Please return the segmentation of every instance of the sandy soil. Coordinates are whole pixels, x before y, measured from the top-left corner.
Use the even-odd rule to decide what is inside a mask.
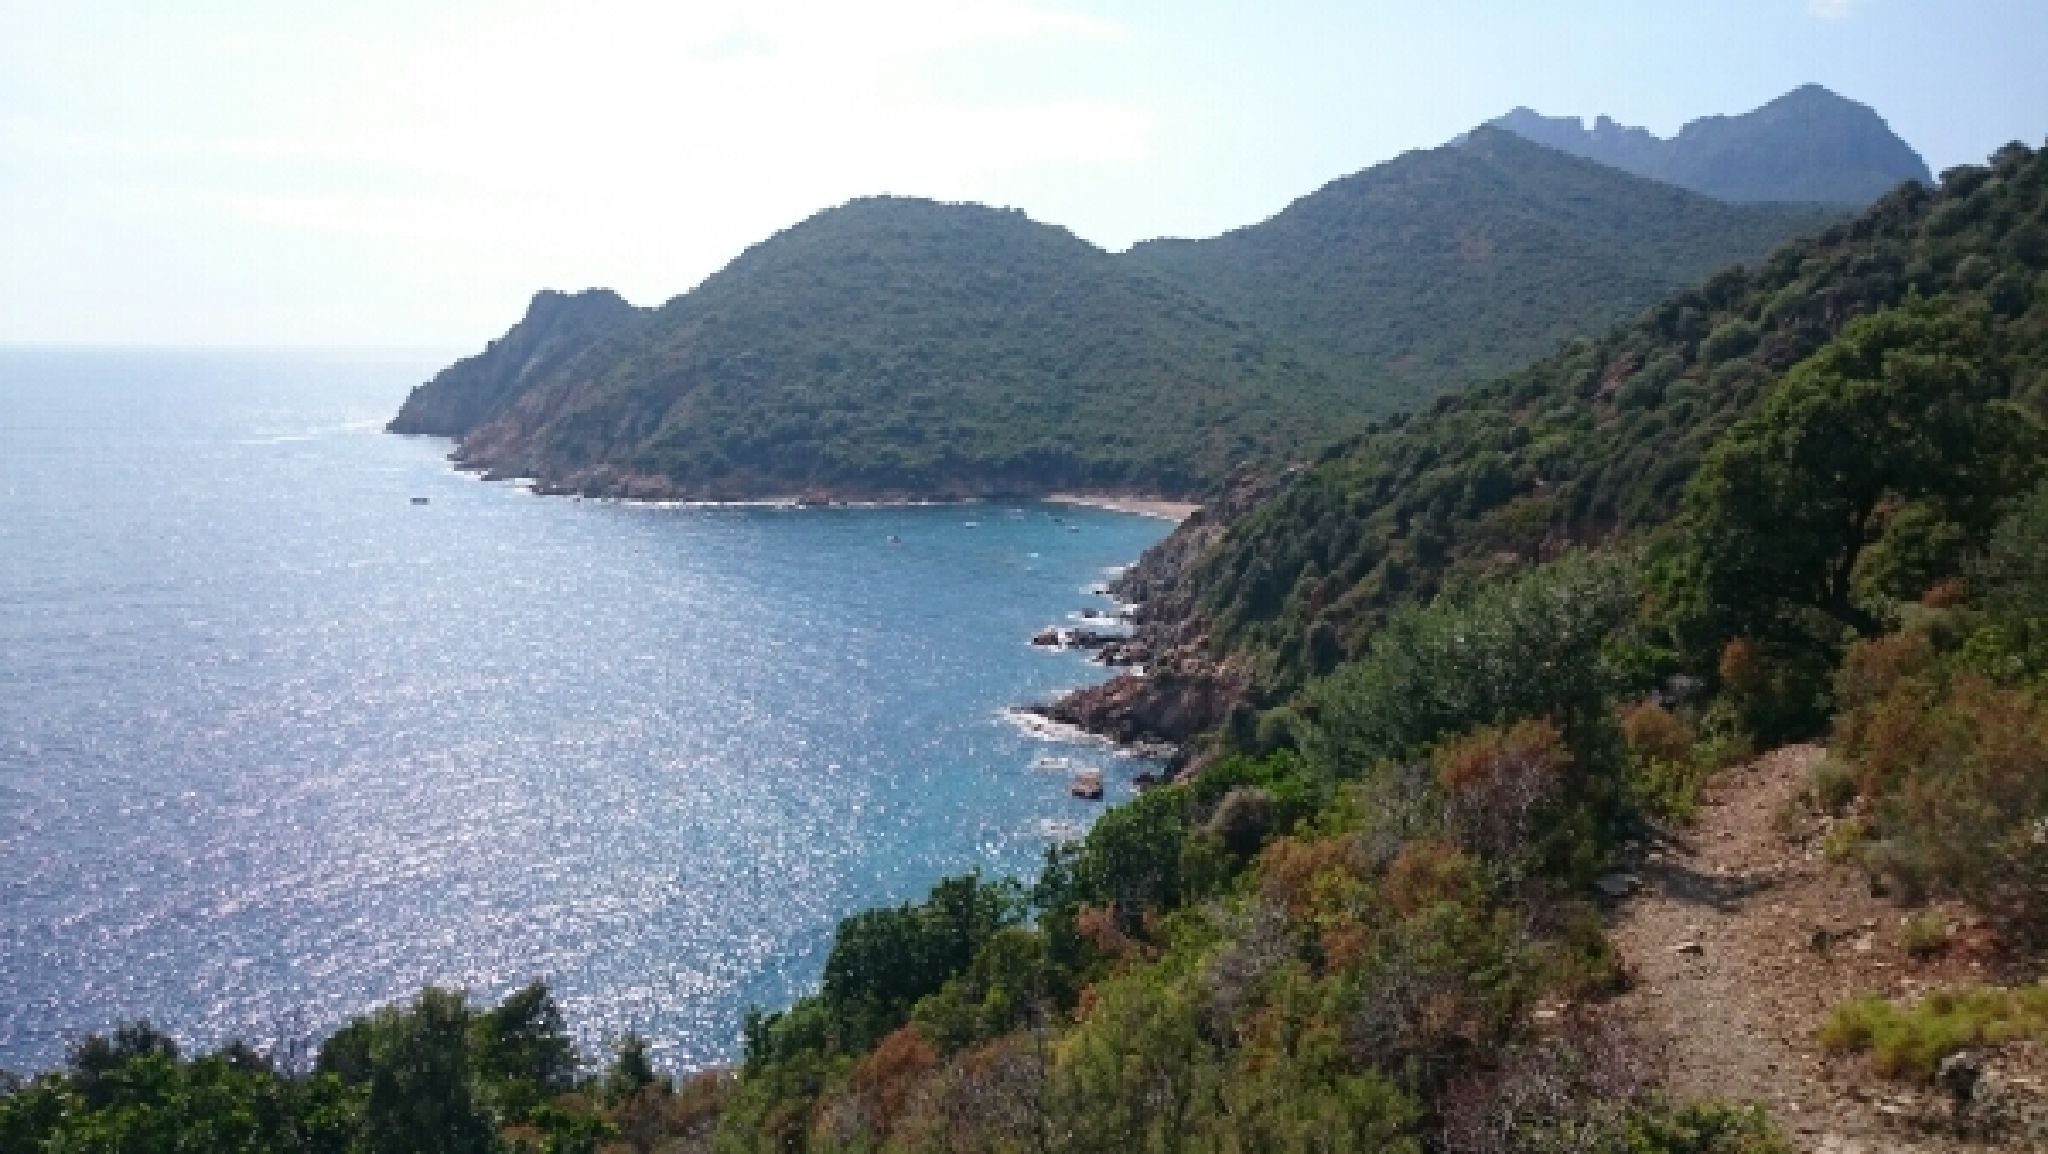
[[[1201,508],[1199,504],[1161,499],[1129,496],[1076,494],[1060,493],[1046,497],[1049,502],[1151,516],[1178,522],[1186,519]]]

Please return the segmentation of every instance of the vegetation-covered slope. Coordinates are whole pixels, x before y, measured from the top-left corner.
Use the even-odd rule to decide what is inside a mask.
[[[389,427],[392,432],[458,437],[498,417],[527,392],[552,379],[599,371],[599,359],[632,333],[646,315],[609,290],[590,290],[573,295],[547,290],[535,295],[525,316],[502,338],[492,342],[482,353],[466,359],[439,374],[431,387],[415,389]]]
[[[1865,314],[1943,293],[1982,309],[2000,387],[2038,411],[2048,404],[2048,292],[2048,157],[2013,144],[1984,166],[1952,170],[1938,191],[1905,185],[1853,222],[1783,247],[1752,272],[1734,268],[1667,300],[1603,337],[1578,339],[1541,362],[1331,450],[1261,507],[1238,520],[1202,558],[1152,582],[1156,633],[1165,645],[1207,635],[1216,652],[1256,666],[1261,679],[1280,692],[1363,647],[1391,606],[1428,595],[1456,578],[1473,577],[1553,554],[1570,543],[1604,541],[1669,523],[1708,446],[1759,404],[1773,381]]]
[[[1160,240],[1137,245],[1125,257],[1298,345],[1379,412],[1411,407],[1448,387],[1504,372],[1548,351],[1567,337],[1606,326],[1724,266],[1757,259],[1793,236],[1819,231],[1835,214],[1812,206],[1736,206],[1562,154],[1498,129],[1480,128],[1458,143],[1411,153],[1339,180],[1295,202],[1271,219],[1206,240]]]
[[[2048,1108],[2038,1081],[2015,1077],[2048,1037],[2039,983],[2048,931],[2048,333],[2048,155],[2013,146],[1931,191],[1896,192],[1859,221],[1665,303],[1634,324],[1332,452],[1227,532],[1187,593],[1227,616],[1222,642],[1305,678],[1297,709],[1213,734],[1204,759],[1050,851],[1036,883],[954,876],[919,901],[853,915],[838,927],[817,993],[745,1023],[743,1063],[676,1082],[650,1069],[645,1041],[623,1038],[604,1070],[579,1064],[551,995],[539,982],[486,1009],[442,989],[354,1021],[311,1052],[236,1045],[191,1058],[146,1023],[79,1040],[64,1070],[0,1081],[0,1150],[358,1151],[1060,1154],[1442,1151],[1446,1154],[1782,1154],[1791,1148],[1760,1107],[1716,1101],[1727,1081],[1684,1092],[1660,1068],[1670,1033],[1646,1035],[1610,998],[1630,982],[1606,930],[1649,824],[1683,824],[1704,782],[1761,742],[1829,732],[1830,750],[1795,802],[1828,824],[1824,855],[1869,874],[1861,893],[1954,912],[1866,906],[1856,953],[1898,925],[1898,987],[1927,991],[1913,1003],[1852,996],[1810,1038],[1854,1075],[1939,1083],[1921,1110],[1884,1095],[1890,1135],[2014,1148]],[[1789,843],[1774,838],[1753,869],[1689,875],[1684,917],[1717,924],[1655,949],[1682,958],[1723,949],[1732,897],[1780,900]],[[1827,951],[1838,943],[1834,909],[1821,924],[1779,922],[1770,950]],[[1964,989],[1934,989],[1927,961],[1949,952]],[[1288,621],[1310,628],[1288,659]]]
[[[458,437],[465,464],[588,493],[716,498],[801,494],[931,497],[1042,493],[1076,487],[1208,492],[1239,462],[1288,460],[1450,385],[1506,369],[1733,261],[1756,257],[1787,237],[1821,228],[1834,210],[1808,206],[1732,206],[1531,145],[1509,133],[1482,128],[1461,144],[1409,155],[1330,185],[1264,223],[1208,241],[1151,241],[1118,258],[1012,211],[893,198],[864,199],[823,213],[755,246],[696,289],[655,310],[635,310],[610,293],[544,294],[506,337],[414,391],[391,429]]]
[[[1221,309],[1124,266],[1068,233],[1007,210],[879,197],[828,210],[752,248],[691,292],[643,315],[589,306],[572,326],[546,297],[507,338],[416,390],[392,428],[462,435],[459,457],[470,464],[590,492],[723,498],[825,491],[840,496],[966,496],[1106,486],[1178,494],[1201,490],[1237,460],[1288,453],[1362,420],[1322,374]]]
[[[1590,130],[1576,117],[1547,117],[1520,107],[1491,123],[1555,149],[1731,202],[1816,202],[1867,205],[1908,179],[1930,185],[1933,179],[1924,161],[1872,109],[1810,83],[1742,115],[1707,117],[1687,123],[1672,139],[1662,139],[1640,128],[1623,126],[1602,115]]]

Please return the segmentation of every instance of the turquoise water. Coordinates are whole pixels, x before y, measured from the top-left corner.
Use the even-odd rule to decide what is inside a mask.
[[[627,1028],[648,1033],[675,1068],[732,1058],[746,1005],[781,1006],[814,985],[835,920],[856,908],[919,896],[936,877],[970,868],[1029,874],[1051,837],[1073,835],[1098,810],[1069,798],[1059,758],[1107,768],[1115,801],[1137,767],[1098,747],[1054,744],[1019,727],[1005,709],[1101,676],[1077,655],[1029,648],[1030,633],[1104,601],[1089,590],[1165,532],[1157,520],[1032,504],[853,510],[659,508],[544,498],[449,471],[442,444],[377,431],[433,358],[309,355],[0,350],[0,1067],[48,1066],[76,1034],[144,1015],[194,1044],[320,1035],[349,1015],[439,982],[492,998],[536,975],[551,979],[588,1053]]]

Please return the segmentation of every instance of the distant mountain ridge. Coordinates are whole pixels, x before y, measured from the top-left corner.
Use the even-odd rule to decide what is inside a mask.
[[[1934,180],[1924,160],[1871,108],[1809,83],[1746,114],[1706,117],[1689,122],[1669,140],[1600,115],[1589,130],[1577,116],[1546,117],[1524,106],[1489,123],[1545,146],[1731,202],[1775,201],[1867,205],[1907,179],[1931,186]]]

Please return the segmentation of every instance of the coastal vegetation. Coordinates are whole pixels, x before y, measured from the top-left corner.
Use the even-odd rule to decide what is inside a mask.
[[[879,196],[827,210],[753,247],[692,291],[646,313],[605,294],[546,295],[501,343],[419,388],[392,425],[393,430],[460,436],[462,461],[578,490],[720,498],[801,495],[925,497],[1116,490],[1193,494],[1234,461],[1313,441],[1328,424],[1350,422],[1335,384],[1289,349],[1211,305],[1155,279],[1131,275],[1114,257],[1018,211]]]
[[[823,212],[756,245],[698,286],[657,309],[637,310],[610,292],[543,293],[505,337],[418,387],[390,426],[394,431],[456,437],[459,462],[566,491],[648,497],[963,497],[1108,490],[1200,497],[1245,461],[1279,465],[1464,382],[1507,370],[1576,333],[1606,325],[1730,262],[1758,259],[1779,243],[1840,219],[1839,207],[1730,204],[1533,145],[1510,133],[1484,127],[1452,145],[1408,154],[1308,194],[1269,220],[1210,240],[1149,242],[1116,256],[1016,211],[902,198],[864,198]]]
[[[1895,190],[1861,217],[1656,304],[1634,322],[1331,448],[1155,584],[1150,630],[1194,637],[1183,655],[1249,670],[1250,700],[1195,743],[1198,760],[1049,853],[1036,880],[948,877],[921,901],[856,914],[839,924],[816,994],[747,1020],[740,1063],[678,1081],[652,1070],[643,1040],[623,1037],[604,1066],[578,1061],[544,985],[483,1009],[444,989],[354,1021],[310,1053],[236,1045],[191,1057],[145,1023],[79,1042],[66,1068],[9,1084],[0,1100],[0,1148],[28,1150],[466,1150],[1126,1152],[1381,1151],[1771,1154],[1791,1146],[1759,1107],[1666,1094],[1654,1042],[1597,1009],[1631,980],[1604,931],[1602,899],[1628,887],[1612,872],[1630,842],[1693,811],[1701,782],[1745,752],[1796,738],[1830,740],[1808,804],[1839,819],[1835,848],[1902,900],[1951,899],[1982,917],[2012,974],[2034,967],[2048,926],[2048,652],[2041,632],[2048,580],[2048,156],[2016,144],[1930,188]],[[2017,981],[1933,996],[1910,1010],[1868,999],[1848,1003],[1818,1042],[1924,1078],[1957,1049],[2040,1035],[2042,999]],[[609,437],[617,427],[567,394],[553,437]],[[692,452],[689,436],[657,424],[644,444]]]
[[[1836,623],[1866,633],[1871,623],[1840,620],[1918,596],[1941,551],[1968,541],[2026,462],[2028,431],[2048,408],[2048,304],[2040,281],[2048,265],[2048,160],[2015,144],[1989,162],[1949,171],[1938,190],[1905,185],[1853,221],[1783,247],[1754,269],[1729,269],[1602,336],[1579,338],[1537,363],[1332,448],[1185,564],[1132,590],[1164,608],[1152,633],[1165,639],[1203,638],[1199,656],[1248,673],[1256,705],[1276,707],[1316,676],[1363,652],[1394,608],[1584,545],[1635,542],[1665,579],[1665,596],[1696,602],[1667,645],[1682,645],[1698,674],[1746,622],[1712,618],[1710,606],[1789,624],[1787,596],[1831,605]],[[1829,470],[1920,417],[1913,407],[1935,392],[1949,398],[1928,415],[1962,424],[1919,430],[1925,437],[1829,495],[1814,490]],[[1722,485],[1758,453],[1793,447],[1807,454],[1755,492]],[[1791,538],[1836,517],[1848,519],[1807,545]],[[1783,648],[1792,635],[1776,628],[1755,642]],[[1804,676],[1824,678],[1829,656],[1821,652]],[[1773,587],[1780,576],[1819,584]]]
[[[1500,129],[1483,126],[1451,145],[1413,152],[1332,182],[1266,220],[1210,239],[1149,241],[1135,246],[1126,258],[1281,338],[1347,387],[1347,395],[1369,416],[1410,410],[1453,388],[1515,369],[1578,334],[1598,330],[1728,265],[1759,259],[1788,238],[1818,232],[1845,214],[1834,206],[1786,204],[1736,205],[1563,154]]]

